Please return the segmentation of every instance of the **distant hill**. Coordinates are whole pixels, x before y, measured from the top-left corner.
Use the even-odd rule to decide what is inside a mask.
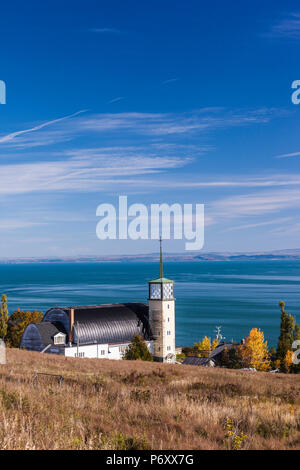
[[[164,261],[191,261],[195,262],[208,261],[247,261],[282,260],[300,260],[300,249],[287,249],[284,250],[249,252],[193,252],[189,251],[181,253],[164,253]],[[142,255],[111,255],[95,256],[91,255],[87,256],[63,257],[31,257],[9,258],[0,258],[0,263],[12,264],[23,263],[67,263],[74,262],[79,263],[96,262],[155,262],[159,260],[159,253],[141,254]]]

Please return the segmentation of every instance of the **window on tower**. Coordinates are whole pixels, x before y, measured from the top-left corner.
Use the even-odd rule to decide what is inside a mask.
[[[166,283],[164,284],[163,285],[163,298],[166,299],[173,299],[173,284],[171,283]]]
[[[153,300],[161,299],[161,284],[156,284],[150,284],[150,299],[155,299]]]

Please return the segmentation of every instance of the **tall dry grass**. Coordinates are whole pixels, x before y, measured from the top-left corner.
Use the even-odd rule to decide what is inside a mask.
[[[192,366],[172,365],[130,361],[114,361],[94,359],[76,359],[16,350],[8,350],[8,364],[0,367],[0,449],[240,449],[300,449],[299,376],[203,368]],[[62,387],[55,378],[38,377],[36,384],[32,383],[34,371],[65,375]]]

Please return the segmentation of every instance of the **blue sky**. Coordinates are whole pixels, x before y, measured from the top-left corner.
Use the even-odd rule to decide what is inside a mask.
[[[299,248],[300,222],[300,155],[299,128],[300,106],[291,102],[291,83],[300,78],[300,7],[297,1],[208,2],[202,1],[64,1],[8,1],[1,7],[0,28],[0,77],[7,85],[7,104],[0,106],[0,204],[1,210],[0,257],[37,256],[66,256],[150,252],[158,250],[156,241],[101,241],[96,238],[96,207],[102,203],[118,204],[118,195],[128,195],[128,203],[205,203],[205,251],[250,251],[274,249]],[[184,251],[184,241],[170,241],[164,246],[167,251]]]

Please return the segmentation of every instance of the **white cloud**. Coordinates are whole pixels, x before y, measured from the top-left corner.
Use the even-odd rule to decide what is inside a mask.
[[[267,226],[272,225],[277,225],[285,223],[290,221],[293,219],[290,217],[286,218],[278,218],[271,220],[262,222],[258,222],[249,224],[245,224],[228,228],[229,229],[224,230],[224,232],[226,232],[238,230],[250,229],[254,228]]]
[[[127,156],[126,160],[122,156],[88,152],[84,152],[66,160],[6,165],[0,165],[2,183],[0,187],[0,194],[17,194],[36,191],[42,192],[47,191],[53,192],[58,191],[84,191],[88,192],[95,191],[113,190],[117,188],[137,185],[136,176],[151,174],[174,168],[178,168],[186,164],[188,160],[174,157],[151,157],[143,155],[137,155]]]
[[[111,104],[124,100],[125,98],[121,96],[119,97],[114,98],[109,101],[108,100],[108,104]]]
[[[1,231],[6,230],[14,230],[27,228],[31,228],[37,226],[46,225],[46,223],[44,222],[31,221],[27,220],[13,219],[1,219],[0,221],[0,225]]]
[[[172,78],[170,79],[164,80],[162,83],[163,85],[176,82],[180,80],[177,78]]]
[[[36,132],[44,128],[61,122],[76,116],[86,111],[82,110],[67,116],[50,121],[45,122],[41,124],[31,128],[19,131],[14,132],[1,137],[0,138],[0,144],[10,144],[21,136],[27,135],[33,132]]]
[[[293,157],[300,156],[300,152],[295,152],[293,153],[289,153],[276,156],[274,157],[277,158],[284,158]]]
[[[229,218],[235,217],[268,214],[277,212],[281,210],[288,209],[300,208],[300,189],[296,188],[294,189],[286,189],[267,191],[256,193],[239,195],[218,200],[211,204],[213,210],[217,215]]]
[[[104,27],[100,28],[91,28],[90,27],[89,32],[101,34],[120,34],[121,32],[120,30],[116,28],[107,27]]]
[[[296,39],[300,39],[300,13],[291,13],[289,16],[279,21],[278,23],[274,24],[267,36],[274,37],[278,37]]]
[[[190,134],[199,137],[199,133],[204,136],[209,132],[219,129],[231,127],[252,125],[258,123],[266,123],[281,112],[271,109],[260,109],[253,111],[228,111],[218,108],[206,108],[195,112],[185,113],[116,113],[92,114],[85,116],[80,116],[84,111],[80,111],[69,116],[46,122],[24,130],[16,131],[0,137],[0,147],[20,149],[42,146],[47,146],[80,138],[98,138],[105,133],[109,135],[114,132],[118,139],[131,137],[137,135],[150,138],[162,138],[173,137],[178,139],[184,134]]]

